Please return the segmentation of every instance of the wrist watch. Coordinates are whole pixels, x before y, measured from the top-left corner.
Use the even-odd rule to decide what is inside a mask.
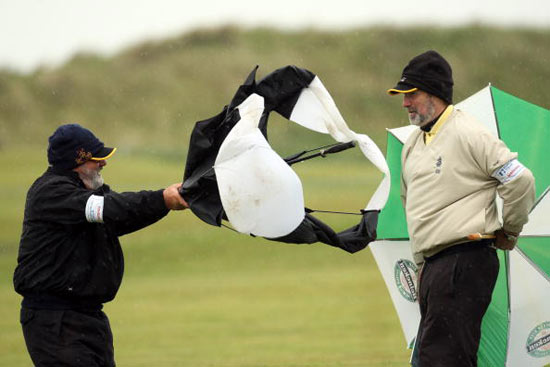
[[[505,234],[507,240],[510,241],[517,241],[518,237],[517,235],[509,233],[505,231],[502,232]]]

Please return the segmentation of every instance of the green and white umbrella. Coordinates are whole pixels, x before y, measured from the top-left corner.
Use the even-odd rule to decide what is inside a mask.
[[[535,177],[537,199],[515,249],[509,252],[499,251],[500,269],[492,300],[482,323],[482,335],[478,356],[480,367],[540,367],[550,365],[550,115],[550,111],[529,103],[491,86],[490,85],[455,106],[472,114],[492,132],[507,144],[511,151],[518,152],[520,161],[532,171]],[[378,228],[378,240],[369,245],[386,284],[400,320],[407,344],[411,348],[417,332],[420,315],[416,294],[417,268],[412,260],[404,211],[400,199],[400,178],[401,166],[400,157],[403,144],[416,126],[407,126],[388,130],[387,152],[386,157],[391,173],[390,193],[386,206],[380,214]],[[501,207],[500,200],[497,196],[497,204]]]

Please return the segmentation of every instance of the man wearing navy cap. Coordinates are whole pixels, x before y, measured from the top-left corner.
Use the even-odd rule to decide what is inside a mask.
[[[477,366],[477,352],[481,335],[481,322],[490,302],[498,273],[499,265],[495,247],[504,250],[513,249],[536,197],[532,172],[518,161],[518,154],[510,151],[503,142],[493,135],[471,116],[453,106],[453,82],[451,66],[437,51],[427,51],[413,58],[404,69],[397,85],[388,90],[389,95],[403,95],[403,107],[407,109],[410,123],[419,127],[409,137],[403,147],[402,154],[401,196],[405,210],[414,260],[420,268],[418,289],[421,318],[413,359],[413,367],[470,367]],[[502,224],[499,220],[495,199],[497,192],[503,201]],[[481,240],[471,241],[472,234],[481,234]]]
[[[28,191],[18,257],[14,277],[14,289],[22,295],[21,322],[27,348],[35,367],[88,366],[115,366],[112,334],[108,318],[102,310],[103,304],[114,299],[122,279],[124,266],[123,255],[118,237],[135,231],[157,222],[172,210],[181,210],[189,207],[178,192],[180,184],[174,184],[162,190],[116,193],[105,184],[100,172],[117,149],[107,147],[90,131],[77,124],[67,124],[59,127],[49,139],[48,154],[49,167],[43,175],[36,180]]]

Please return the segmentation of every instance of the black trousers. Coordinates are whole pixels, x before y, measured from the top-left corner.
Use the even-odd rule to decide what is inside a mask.
[[[114,357],[113,339],[109,321],[104,312],[100,311],[54,310],[41,310],[21,308],[21,323],[27,348],[35,367],[74,367],[78,366],[103,367],[115,367]]]
[[[494,248],[490,247],[488,243],[472,242],[452,247],[425,261],[421,276],[419,288],[419,301],[421,316],[416,348],[417,352],[413,360],[413,367],[477,367],[477,353],[481,336],[481,322],[491,300],[499,269],[499,261]]]

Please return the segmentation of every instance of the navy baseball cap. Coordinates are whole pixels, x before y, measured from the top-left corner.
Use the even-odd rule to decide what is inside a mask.
[[[117,148],[107,147],[89,130],[78,124],[66,124],[58,127],[55,131],[49,138],[49,144],[47,152],[49,165],[57,169],[70,170],[90,160],[98,161],[107,159],[113,155]]]

